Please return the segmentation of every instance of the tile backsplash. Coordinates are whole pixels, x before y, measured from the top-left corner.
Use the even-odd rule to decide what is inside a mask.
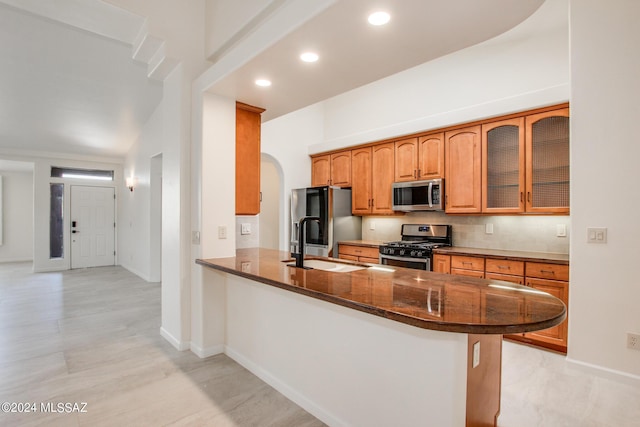
[[[368,240],[391,241],[400,239],[401,227],[402,223],[418,223],[449,224],[453,225],[453,242],[455,246],[466,247],[569,254],[569,240],[570,216],[530,216],[526,215],[484,216],[459,216],[447,215],[442,212],[412,212],[400,217],[387,217],[375,216],[363,217],[362,230],[362,239]],[[557,237],[558,228],[565,228],[567,236],[563,237]],[[486,234],[487,224],[492,224],[493,234]]]

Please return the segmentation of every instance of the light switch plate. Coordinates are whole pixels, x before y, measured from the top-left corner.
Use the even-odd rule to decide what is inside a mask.
[[[567,231],[566,224],[557,224],[556,227],[556,236],[559,237],[566,237],[567,235]]]
[[[225,226],[218,226],[218,238],[221,239],[226,239],[227,237],[227,227]]]
[[[486,224],[485,225],[485,233],[488,234],[493,234],[493,225],[492,223],[488,223]]]
[[[249,223],[242,223],[241,226],[241,235],[247,235],[251,234],[251,224]]]
[[[607,228],[599,227],[587,227],[587,243],[607,243]]]
[[[192,231],[192,244],[197,245],[201,244],[200,243],[200,232],[198,231]]]
[[[479,341],[473,344],[473,363],[472,367],[475,368],[480,365],[480,343]]]

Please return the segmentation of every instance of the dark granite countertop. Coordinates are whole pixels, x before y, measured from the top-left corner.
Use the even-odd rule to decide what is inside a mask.
[[[369,267],[361,270],[342,273],[311,269],[307,270],[289,266],[285,261],[291,260],[290,253],[269,249],[237,249],[235,257],[195,260],[200,265],[353,309],[425,329],[474,334],[507,334],[543,330],[561,323],[566,317],[566,307],[559,299],[540,291],[506,282],[443,274],[419,270],[335,260],[336,262]],[[308,257],[320,260],[328,258]]]
[[[483,256],[500,259],[508,259],[533,262],[542,262],[569,265],[569,254],[535,252],[523,251],[503,250],[480,248],[476,248],[458,247],[454,246],[452,247],[444,247],[436,249],[432,252],[446,255]]]

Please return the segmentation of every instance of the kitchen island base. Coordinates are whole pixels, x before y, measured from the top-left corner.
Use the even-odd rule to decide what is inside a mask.
[[[215,295],[225,295],[225,312],[208,313],[209,320],[215,323],[214,328],[224,328],[224,342],[218,343],[225,353],[290,399],[327,424],[333,426],[401,426],[436,425],[440,426],[493,425],[499,412],[500,393],[501,335],[472,335],[423,329],[337,305],[221,271],[208,270],[206,287],[216,287]],[[475,342],[480,342],[479,366],[473,368]]]

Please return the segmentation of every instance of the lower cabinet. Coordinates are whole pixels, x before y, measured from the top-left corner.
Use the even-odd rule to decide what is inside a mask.
[[[338,254],[338,258],[343,259],[362,262],[378,264],[379,262],[379,248],[375,247],[364,246],[343,244],[339,244]]]
[[[434,272],[477,277],[483,277],[487,279],[504,281],[527,286],[551,294],[564,302],[568,308],[569,274],[569,265],[526,261],[512,259],[456,255],[434,254],[433,258]],[[521,334],[505,335],[505,338],[526,343],[532,345],[566,353],[568,332],[567,328],[568,319],[559,325],[545,330]],[[525,298],[524,305],[519,298],[514,298],[513,303],[508,314],[515,318],[526,317],[528,308]],[[489,291],[484,291],[477,303],[484,306],[489,299],[498,297]],[[459,295],[465,300],[465,295]],[[470,306],[474,305],[470,300]]]

